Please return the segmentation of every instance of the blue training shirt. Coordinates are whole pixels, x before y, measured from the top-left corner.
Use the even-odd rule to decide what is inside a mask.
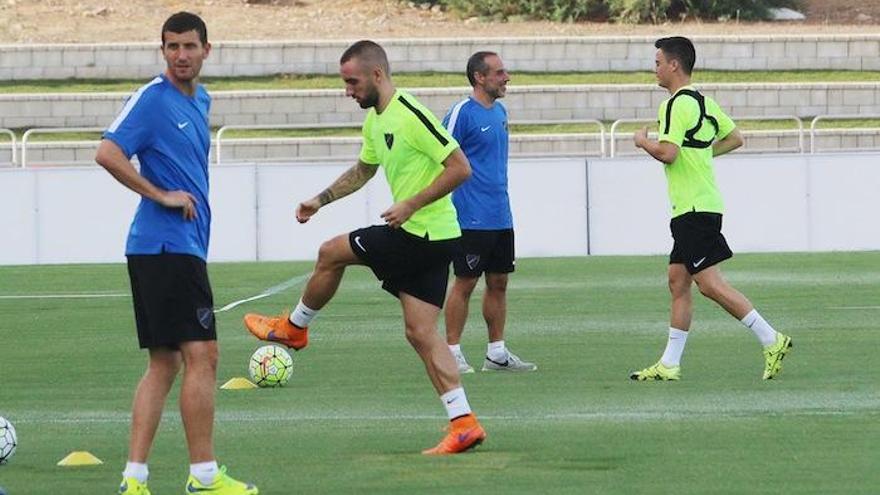
[[[137,155],[140,163],[140,174],[156,186],[165,190],[181,190],[191,193],[196,199],[196,219],[185,221],[180,208],[167,208],[143,196],[131,224],[126,246],[125,255],[142,255],[166,253],[187,254],[206,260],[210,234],[211,211],[209,206],[208,157],[210,146],[209,114],[211,99],[203,87],[198,84],[195,96],[190,97],[182,93],[162,74],[140,88],[130,97],[117,117],[102,136],[117,144],[128,158]]]
[[[513,223],[508,192],[508,144],[509,134],[506,108],[497,100],[489,109],[470,97],[453,106],[443,120],[443,124],[459,143],[472,168],[472,176],[452,192],[452,199],[457,211],[460,228],[468,230],[500,230],[513,228]]]

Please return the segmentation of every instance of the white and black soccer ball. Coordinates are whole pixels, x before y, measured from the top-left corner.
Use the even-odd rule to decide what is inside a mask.
[[[249,374],[254,383],[261,387],[271,387],[282,386],[288,382],[292,373],[293,360],[289,353],[284,349],[275,345],[265,345],[256,350],[251,357],[249,364]]]
[[[2,417],[0,417],[0,465],[7,463],[14,454],[17,446],[17,436],[14,426],[9,421]]]

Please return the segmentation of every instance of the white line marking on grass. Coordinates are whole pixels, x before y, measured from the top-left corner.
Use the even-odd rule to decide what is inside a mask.
[[[880,310],[880,306],[832,306],[827,309],[834,310]]]
[[[225,312],[242,304],[268,297],[295,286],[311,277],[311,273],[294,277],[282,283],[267,289],[263,292],[257,295],[230,303],[215,311],[215,313]]]
[[[627,423],[674,420],[690,420],[749,419],[773,417],[842,417],[858,415],[877,415],[878,401],[867,401],[858,405],[852,404],[844,408],[832,407],[791,406],[727,408],[717,409],[698,407],[667,411],[661,410],[639,411],[606,409],[602,411],[588,412],[561,411],[557,412],[512,414],[484,414],[479,417],[484,420],[526,423],[537,422],[554,422]],[[326,422],[403,421],[446,420],[446,414],[424,414],[350,413],[296,412],[254,415],[252,411],[218,411],[215,419],[220,423],[279,423],[291,421]],[[7,417],[13,418],[16,424],[124,424],[130,423],[130,413],[126,411],[85,411],[78,413],[62,413],[48,414],[44,411],[19,412],[7,411]],[[173,423],[180,423],[179,413],[168,410],[163,418]]]
[[[79,299],[102,298],[109,298],[130,297],[130,294],[124,293],[86,293],[82,294],[41,294],[19,295],[0,295],[0,300],[41,299]]]

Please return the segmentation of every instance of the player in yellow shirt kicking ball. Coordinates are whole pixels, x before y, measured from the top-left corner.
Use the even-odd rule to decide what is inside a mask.
[[[291,314],[273,318],[253,314],[245,315],[245,326],[260,339],[282,343],[299,350],[307,345],[307,328],[312,320],[335,294],[347,265],[367,265],[382,282],[383,288],[400,299],[403,312],[406,337],[423,361],[428,374],[446,409],[451,423],[448,433],[436,447],[425,450],[424,454],[450,454],[465,451],[481,443],[487,435],[471,410],[460,381],[457,365],[449,349],[437,331],[437,323],[446,293],[450,260],[460,251],[461,231],[449,193],[471,175],[470,165],[458,144],[430,111],[409,94],[394,88],[385,49],[371,41],[359,41],[348,48],[340,59],[340,71],[348,95],[369,111],[363,125],[363,144],[358,162],[321,193],[299,205],[296,214],[298,222],[305,223],[326,204],[355,192],[366,184],[382,166],[395,201],[381,216],[387,223],[356,230],[329,240],[320,247],[316,267],[299,302]]]
[[[672,207],[671,231],[674,241],[668,272],[669,287],[672,297],[669,336],[665,351],[658,363],[629,375],[634,380],[680,380],[680,361],[690,328],[693,310],[691,287],[694,281],[703,295],[714,301],[752,330],[762,345],[765,362],[763,379],[772,379],[781,371],[783,359],[793,344],[791,338],[776,331],[758,312],[746,297],[726,282],[717,264],[731,257],[732,253],[721,233],[723,202],[714,177],[713,157],[725,154],[741,146],[743,140],[733,121],[723,112],[715,101],[697,92],[690,82],[696,56],[692,41],[683,37],[669,37],[656,40],[655,72],[659,85],[668,90],[671,96],[659,106],[659,141],[648,140],[646,127],[635,133],[634,144],[663,163],[668,182],[668,191]]]

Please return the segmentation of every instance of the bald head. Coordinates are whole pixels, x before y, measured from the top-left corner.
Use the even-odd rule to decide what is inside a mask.
[[[381,69],[386,75],[390,77],[390,68],[387,56],[383,48],[378,44],[369,40],[362,40],[355,43],[348,48],[341,57],[340,64],[345,64],[352,59],[356,59],[364,72],[369,72],[376,68]]]

